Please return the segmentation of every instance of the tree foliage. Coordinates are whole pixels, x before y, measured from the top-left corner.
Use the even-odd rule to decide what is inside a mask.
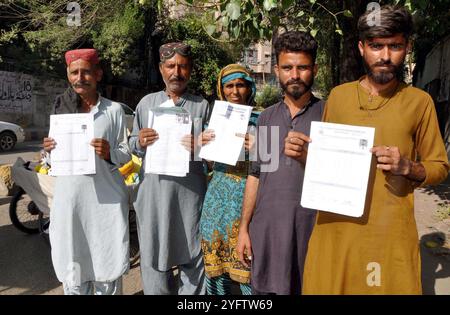
[[[57,64],[61,64],[64,51],[75,48],[90,47],[98,48],[103,59],[107,61],[114,75],[120,75],[134,64],[144,63],[147,75],[150,69],[157,70],[157,47],[161,41],[184,40],[192,44],[197,64],[193,74],[191,87],[207,96],[213,95],[215,88],[215,77],[219,69],[227,63],[239,60],[240,54],[249,43],[273,39],[281,29],[309,31],[319,41],[319,71],[317,86],[326,94],[332,86],[358,78],[363,70],[357,47],[357,17],[364,12],[370,0],[177,0],[182,4],[189,6],[194,13],[185,18],[169,19],[167,12],[167,0],[77,0],[81,7],[81,27],[71,27],[67,26],[67,0],[3,0],[0,4],[0,62],[3,47],[13,50],[22,42],[32,53],[33,58],[27,59],[27,64],[37,61],[36,69],[50,69]],[[413,14],[418,25],[414,48],[415,61],[421,65],[434,44],[448,33],[450,19],[447,0],[386,0],[379,3],[406,5]]]
[[[415,21],[415,35],[413,38],[413,44],[414,60],[416,64],[415,72],[422,70],[425,63],[426,56],[437,43],[446,36],[448,36],[450,28],[450,0],[435,0],[431,1],[423,0],[395,0],[393,3],[406,6],[412,13]]]
[[[71,49],[89,46],[99,48],[102,58],[108,61],[114,74],[122,74],[129,65],[129,57],[133,55],[133,46],[139,38],[143,35],[145,26],[144,21],[145,9],[151,6],[157,7],[162,0],[145,1],[123,0],[79,0],[81,19],[81,26],[69,25],[68,16],[75,13],[68,10],[68,0],[8,0],[0,3],[1,18],[5,22],[1,23],[0,45],[11,44],[15,41],[24,40],[29,48],[34,52],[39,52],[43,57],[41,66],[52,69],[52,63],[59,62],[64,51]]]
[[[346,9],[335,11],[330,10],[332,1],[300,0],[284,0],[280,1],[272,0],[223,0],[219,1],[199,0],[191,0],[189,1],[180,1],[204,11],[209,18],[205,27],[209,35],[219,40],[242,41],[246,44],[256,41],[270,39],[277,32],[279,28],[289,29],[293,28],[306,31],[310,31],[313,36],[318,32],[321,18],[326,15],[332,18],[332,24],[335,32],[342,34],[339,24],[338,18],[342,15],[352,17],[351,11]]]
[[[258,91],[256,96],[255,99],[256,106],[260,108],[266,108],[276,103],[280,100],[281,96],[280,89],[274,85],[266,84]]]
[[[215,1],[205,0],[179,1],[194,7],[204,10],[209,18],[208,22],[204,26],[210,36],[218,40],[241,41],[247,44],[255,41],[273,39],[281,29],[309,31],[319,41],[319,86],[324,89],[325,94],[333,86],[356,79],[363,74],[363,69],[357,46],[358,39],[357,24],[358,17],[366,10],[369,0],[286,0],[279,1],[273,0],[219,0]],[[414,48],[415,62],[422,64],[425,57],[437,40],[445,36],[450,28],[450,21],[449,0],[437,0],[433,1],[421,0],[379,0],[380,5],[387,4],[403,5],[411,11],[416,22],[417,35]]]

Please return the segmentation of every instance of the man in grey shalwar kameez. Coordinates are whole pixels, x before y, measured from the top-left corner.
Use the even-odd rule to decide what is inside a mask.
[[[96,175],[60,176],[56,178],[53,202],[50,213],[50,239],[52,250],[52,260],[58,280],[62,282],[65,294],[122,294],[122,276],[129,268],[128,196],[124,181],[117,169],[131,159],[126,138],[126,125],[123,111],[120,104],[102,97],[96,91],[97,82],[101,80],[102,72],[98,65],[97,52],[91,48],[66,52],[67,74],[71,86],[55,103],[53,114],[90,113],[94,115],[94,138],[91,143],[95,150]],[[49,153],[57,144],[52,138],[44,138],[44,149]]]
[[[178,177],[154,174],[144,173],[145,163],[141,169],[142,181],[137,194],[135,205],[137,216],[141,261],[141,270],[144,290],[144,294],[183,294],[205,294],[204,280],[205,276],[200,244],[199,223],[201,212],[201,208],[206,190],[206,179],[202,161],[189,161],[189,172],[186,177]],[[186,86],[189,79],[192,67],[192,61],[190,55],[190,46],[180,43],[172,43],[161,46],[160,51],[161,62],[160,70],[166,86],[165,90],[145,96],[137,106],[133,130],[129,142],[133,153],[143,158],[147,151],[152,149],[151,145],[159,138],[156,131],[148,127],[149,110],[156,108],[167,100],[172,99],[175,105],[183,108],[188,111],[195,126],[197,121],[201,130],[206,122],[208,111],[208,102],[201,97],[186,93]],[[194,149],[193,135],[186,135],[184,145],[192,153]],[[178,278],[173,278],[173,269],[177,265],[179,273]]]
[[[308,242],[314,225],[316,212],[302,207],[300,202],[306,157],[306,150],[311,121],[320,121],[323,112],[324,102],[314,97],[311,91],[317,69],[315,62],[317,43],[310,35],[302,32],[287,32],[279,36],[274,44],[277,60],[275,71],[284,92],[283,100],[262,112],[257,122],[258,136],[258,151],[271,153],[269,160],[259,158],[252,163],[245,189],[241,222],[239,229],[237,252],[244,265],[251,264],[251,282],[253,294],[300,294],[303,269]],[[267,129],[267,136],[258,132]]]

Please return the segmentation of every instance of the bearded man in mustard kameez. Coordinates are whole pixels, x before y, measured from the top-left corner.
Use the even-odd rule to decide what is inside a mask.
[[[358,27],[360,35],[359,48],[368,74],[354,82],[347,83],[334,88],[329,97],[324,114],[324,121],[343,124],[375,127],[375,134],[372,164],[370,174],[364,215],[358,219],[327,212],[319,212],[309,244],[304,273],[303,294],[421,294],[421,268],[418,235],[414,214],[414,191],[416,187],[439,183],[448,176],[448,159],[439,129],[434,104],[430,95],[401,81],[402,66],[411,45],[409,38],[412,28],[411,16],[407,9],[389,6],[384,6],[377,10],[365,13],[359,20]]]

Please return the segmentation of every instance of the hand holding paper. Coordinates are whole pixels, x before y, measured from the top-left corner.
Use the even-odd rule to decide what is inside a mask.
[[[108,141],[104,139],[98,138],[94,139],[93,139],[90,144],[94,147],[95,151],[95,152],[98,156],[104,160],[110,160],[110,146]]]
[[[395,175],[402,175],[406,176],[410,173],[411,167],[412,162],[408,159],[402,158],[398,147],[391,147],[382,145],[384,146],[377,146],[372,148],[371,151],[377,158],[377,168],[381,169],[385,171],[389,171]]]
[[[150,128],[142,128],[139,132],[139,143],[142,148],[145,148],[150,145],[154,143],[158,138],[158,134],[154,129]]]
[[[284,151],[285,155],[294,159],[305,164],[306,160],[306,156],[307,152],[305,144],[311,142],[311,138],[300,132],[290,131],[285,139],[285,147]]]
[[[199,135],[199,138],[198,143],[202,144],[200,145],[202,146],[206,145],[215,139],[215,135],[214,130],[210,129],[207,129]]]

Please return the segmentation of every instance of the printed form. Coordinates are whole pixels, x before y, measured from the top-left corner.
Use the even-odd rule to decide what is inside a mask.
[[[181,177],[185,177],[189,171],[189,165],[190,153],[181,143],[181,139],[185,136],[191,134],[192,123],[189,113],[185,109],[178,107],[159,107],[149,112],[149,119],[148,126],[156,131],[159,137],[153,144],[147,147],[145,170],[146,173],[174,176]]]
[[[354,217],[359,217],[363,215],[372,156],[370,150],[373,146],[375,128],[319,122],[312,122],[310,134],[312,141],[308,147],[308,153],[301,199],[301,205],[306,208],[331,212]]]
[[[204,159],[235,166],[239,158],[245,139],[242,137],[236,135],[236,133],[244,135],[247,133],[247,128],[250,118],[252,110],[252,106],[234,104],[224,101],[215,101],[208,128],[213,130],[215,135],[215,139],[201,148],[199,156]]]
[[[95,162],[95,148],[89,144],[94,138],[94,116],[90,113],[84,114],[72,114],[50,115],[50,124],[49,137],[53,138],[56,143],[55,147],[51,152],[51,166],[50,175],[54,176],[75,175],[87,175],[96,173]]]

